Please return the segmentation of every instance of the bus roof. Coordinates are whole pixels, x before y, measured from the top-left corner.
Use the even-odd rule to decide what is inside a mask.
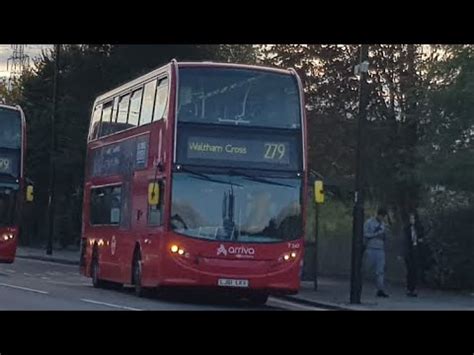
[[[21,106],[16,105],[16,106],[7,105],[3,104],[0,104],[0,108],[9,109],[17,111],[22,111],[20,107]]]
[[[257,70],[269,71],[283,74],[287,74],[289,75],[293,74],[291,70],[287,69],[282,69],[274,67],[255,65],[240,64],[232,63],[227,63],[207,61],[201,62],[177,62],[178,67],[223,67],[240,69]]]
[[[210,67],[233,68],[237,69],[260,70],[289,75],[293,75],[295,73],[290,69],[282,69],[273,67],[254,65],[214,62],[207,61],[199,62],[178,62],[174,60],[148,73],[136,78],[98,96],[94,103],[94,107],[99,102],[110,99],[120,93],[136,86],[143,82],[153,78],[169,69],[172,63],[175,63],[179,68],[190,67]]]

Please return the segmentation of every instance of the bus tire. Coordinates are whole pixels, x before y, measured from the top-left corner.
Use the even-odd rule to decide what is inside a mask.
[[[106,285],[105,284],[104,280],[99,279],[99,265],[98,256],[95,252],[91,262],[91,274],[93,286],[95,288],[102,288]]]
[[[255,306],[264,306],[268,300],[269,296],[268,294],[252,294],[254,295],[250,295],[248,298],[251,304]]]
[[[133,280],[134,288],[136,296],[141,297],[146,297],[148,294],[148,289],[142,286],[141,283],[142,274],[141,257],[140,252],[137,251],[133,259],[133,268],[132,266],[133,274]]]

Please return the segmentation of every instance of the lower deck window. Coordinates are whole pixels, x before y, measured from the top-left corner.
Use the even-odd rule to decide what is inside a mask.
[[[117,225],[120,223],[121,209],[121,204],[122,200],[121,195],[121,186],[107,186],[105,187],[91,188],[90,209],[90,221],[91,225]]]

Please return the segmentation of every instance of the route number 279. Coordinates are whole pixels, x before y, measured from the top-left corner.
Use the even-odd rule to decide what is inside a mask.
[[[276,159],[281,160],[285,155],[285,146],[284,144],[270,143],[265,143],[265,151],[264,158],[273,160]]]

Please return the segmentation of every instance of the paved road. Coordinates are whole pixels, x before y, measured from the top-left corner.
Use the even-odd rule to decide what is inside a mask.
[[[273,298],[269,300],[266,307],[256,308],[243,301],[235,301],[199,296],[186,295],[182,294],[148,298],[139,298],[134,295],[132,288],[124,288],[120,290],[94,289],[91,284],[91,280],[79,275],[77,266],[60,264],[42,261],[17,258],[14,264],[0,264],[0,310],[151,310],[277,310],[281,309],[292,310],[320,310],[320,309]]]

